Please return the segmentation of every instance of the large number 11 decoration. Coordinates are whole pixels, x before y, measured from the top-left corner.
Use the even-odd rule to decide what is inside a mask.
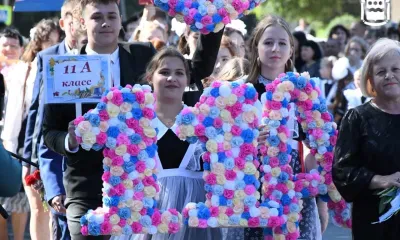
[[[288,73],[281,75],[266,87],[266,103],[261,107],[255,88],[250,84],[223,82],[215,82],[206,90],[194,108],[185,108],[177,118],[177,135],[182,139],[192,142],[199,141],[204,144],[205,152],[203,159],[206,199],[206,203],[189,203],[182,212],[186,223],[191,227],[205,228],[210,227],[263,227],[266,239],[297,239],[299,235],[298,225],[303,198],[319,196],[328,202],[336,223],[346,226],[351,224],[349,207],[338,193],[332,182],[331,173],[334,147],[337,133],[336,127],[314,82],[307,74]],[[100,149],[104,147],[104,169],[103,208],[91,211],[82,218],[82,230],[84,234],[97,235],[141,233],[172,233],[178,231],[181,223],[181,215],[175,210],[158,210],[155,205],[159,189],[156,179],[156,127],[153,123],[155,116],[153,107],[154,99],[148,87],[144,86],[126,87],[128,88],[111,89],[94,110],[76,120],[78,139],[84,149]],[[291,101],[295,103],[297,116],[319,166],[314,172],[294,175],[290,163],[289,131],[286,126]],[[259,144],[257,140],[260,125],[270,133],[265,143]]]

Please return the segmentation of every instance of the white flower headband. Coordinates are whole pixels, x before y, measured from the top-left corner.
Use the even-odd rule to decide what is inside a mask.
[[[180,22],[174,18],[173,17],[171,24],[171,31],[174,31],[179,37],[184,34],[187,25],[184,23]]]
[[[236,20],[232,20],[231,23],[227,24],[226,27],[229,28],[236,30],[242,33],[243,37],[244,36],[247,34],[246,25],[243,21],[239,19],[234,19]]]

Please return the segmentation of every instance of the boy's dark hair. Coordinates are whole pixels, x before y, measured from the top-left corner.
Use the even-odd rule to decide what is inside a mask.
[[[87,5],[92,4],[108,4],[113,3],[117,4],[118,7],[118,2],[120,1],[116,0],[81,0],[80,2],[82,9],[83,10]]]
[[[5,27],[0,33],[0,37],[10,38],[17,39],[19,42],[20,47],[23,47],[24,44],[22,36],[16,28],[10,27]]]

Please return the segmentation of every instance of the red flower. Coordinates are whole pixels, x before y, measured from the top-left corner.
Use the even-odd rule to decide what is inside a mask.
[[[40,175],[40,170],[37,170],[32,174],[35,179],[37,180],[41,180]]]
[[[29,175],[25,177],[25,181],[28,186],[29,186],[33,185],[36,181],[37,180],[33,177],[35,176]]]

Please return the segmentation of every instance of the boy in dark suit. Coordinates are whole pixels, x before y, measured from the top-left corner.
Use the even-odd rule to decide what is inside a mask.
[[[75,105],[65,104],[50,104],[45,106],[43,124],[43,133],[45,144],[53,151],[65,157],[66,168],[64,174],[64,184],[66,191],[66,198],[67,218],[71,236],[73,240],[90,239],[103,239],[103,237],[83,236],[80,232],[80,218],[90,209],[95,209],[102,205],[102,182],[101,177],[103,172],[102,163],[102,152],[88,151],[79,148],[74,135],[74,128],[68,127],[69,123],[76,118],[75,113]],[[112,84],[115,86],[139,83],[139,79],[145,71],[145,67],[155,53],[155,50],[150,43],[118,44],[118,35],[121,28],[121,20],[117,0],[81,0],[82,12],[81,24],[88,34],[88,44],[80,49],[80,54],[111,54],[111,66]],[[82,104],[83,114],[96,106],[92,104]]]

